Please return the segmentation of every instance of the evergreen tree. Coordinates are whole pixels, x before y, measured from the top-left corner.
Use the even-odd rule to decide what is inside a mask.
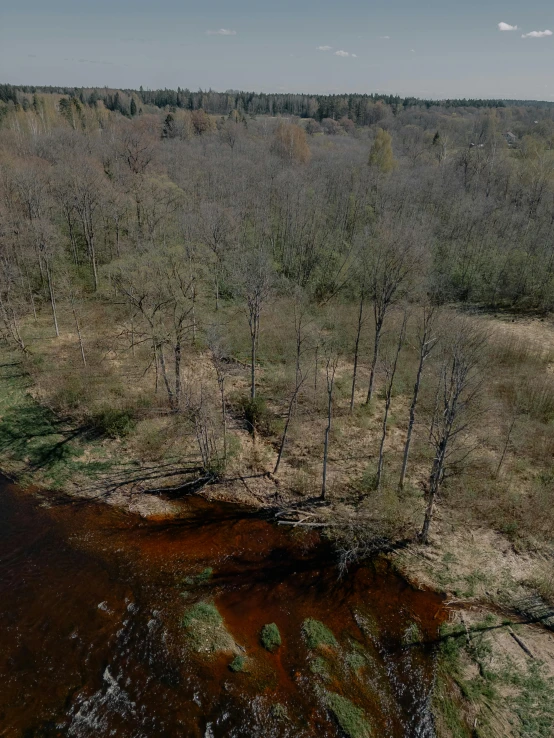
[[[135,101],[134,98],[131,98],[130,107],[130,113],[131,117],[134,117],[137,113],[137,106]]]

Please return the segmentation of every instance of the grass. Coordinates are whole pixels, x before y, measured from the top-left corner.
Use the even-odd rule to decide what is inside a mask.
[[[419,627],[416,622],[411,622],[404,633],[402,637],[402,643],[407,646],[422,642],[423,638],[423,635]]]
[[[352,670],[357,671],[367,665],[366,659],[364,657],[359,651],[354,651],[347,654],[346,658],[346,662]]]
[[[271,652],[275,652],[281,645],[282,641],[279,629],[275,623],[268,624],[265,624],[262,628],[260,638],[262,644],[265,649]]]
[[[281,703],[275,703],[271,708],[271,714],[275,719],[282,720],[287,720],[289,719],[287,710],[285,706]]]
[[[373,735],[371,727],[363,710],[341,695],[334,693],[327,693],[326,700],[328,708],[336,720],[340,728],[348,738],[369,738]]]
[[[334,648],[338,647],[338,643],[332,631],[319,620],[309,618],[304,620],[302,627],[302,631],[306,639],[307,644],[310,649],[315,649],[321,646],[334,647]]]
[[[213,603],[205,602],[199,602],[192,606],[185,614],[182,620],[182,624],[186,631],[192,648],[199,653],[232,652],[236,647],[233,639],[226,629],[221,615]]]
[[[310,670],[314,675],[319,676],[323,678],[329,678],[328,665],[325,659],[321,657],[317,657],[310,661]]]
[[[213,574],[213,570],[211,567],[207,567],[199,573],[195,575],[188,576],[183,579],[183,583],[189,586],[199,585],[205,583],[210,580]]]
[[[233,672],[238,673],[246,671],[246,658],[241,655],[236,655],[229,665],[229,669]]]

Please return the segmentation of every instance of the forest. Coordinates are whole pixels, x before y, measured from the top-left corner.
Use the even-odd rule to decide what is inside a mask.
[[[554,525],[552,461],[554,453],[554,345],[549,315],[554,307],[554,114],[551,106],[470,101],[440,104],[362,96],[329,99],[267,96],[260,100],[217,94],[83,91],[2,86],[0,93],[0,341],[2,372],[0,444],[7,471],[53,489],[72,489],[75,495],[131,500],[185,495],[191,490],[270,509],[287,525],[324,527],[344,569],[370,554],[410,543],[401,567],[421,567],[417,546],[430,542],[439,553],[425,564],[431,585],[452,587],[462,598],[486,593],[500,607],[524,596],[554,602],[554,581],[547,561]],[[498,572],[488,573],[463,554],[467,535],[496,562],[503,545],[533,557],[533,565],[498,588]],[[19,380],[6,369],[21,367]]]

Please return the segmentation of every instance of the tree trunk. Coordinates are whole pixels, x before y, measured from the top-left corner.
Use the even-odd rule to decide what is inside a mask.
[[[296,385],[294,392],[289,403],[286,421],[276,463],[274,469],[273,474],[277,474],[281,460],[285,445],[289,427],[297,395],[304,380],[302,377],[301,382]]]
[[[251,334],[251,399],[254,400],[256,396],[256,360],[258,336],[257,337],[258,329],[258,321],[255,313],[252,317]]]
[[[366,405],[370,404],[373,396],[375,375],[378,358],[382,327],[382,322],[380,321],[376,323],[375,334],[374,348],[371,366],[368,390],[366,400]]]
[[[428,544],[430,526],[433,518],[436,496],[440,485],[444,470],[444,463],[446,451],[447,441],[443,440],[439,448],[439,453],[435,459],[430,477],[428,498],[423,527],[420,536],[421,543]]]
[[[409,420],[405,445],[404,449],[403,460],[399,484],[399,489],[403,489],[405,481],[410,450],[412,433],[415,422],[415,411],[417,404],[424,361],[424,357],[421,353],[417,372],[413,395],[409,413]]]
[[[46,257],[45,262],[50,300],[56,337],[60,337],[58,325],[55,297],[52,278],[50,267],[48,259]]]
[[[180,406],[181,398],[181,344],[180,340],[177,340],[174,350],[175,364],[175,410],[179,410]]]
[[[176,406],[174,394],[172,390],[167,371],[162,343],[158,347],[160,366],[162,375],[168,396],[170,407],[174,412],[176,410]]]
[[[357,374],[359,354],[359,346],[363,321],[364,294],[362,290],[359,308],[357,330],[356,338],[355,342],[354,361],[352,383],[350,405],[350,413],[353,412]]]
[[[83,343],[82,336],[78,319],[75,308],[72,302],[72,310],[76,326],[79,342],[80,350],[82,358],[83,364],[85,367],[87,366]]]

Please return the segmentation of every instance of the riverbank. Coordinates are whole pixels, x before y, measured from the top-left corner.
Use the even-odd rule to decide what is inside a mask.
[[[389,554],[390,560],[408,580],[445,593],[451,609],[453,637],[445,640],[441,652],[434,708],[440,737],[477,736],[548,736],[554,719],[549,707],[554,665],[553,637],[545,626],[552,596],[552,569],[549,549],[544,542],[523,537],[517,529],[494,530],[485,519],[481,525],[450,501],[440,505],[429,547],[422,547],[410,539],[400,549]],[[151,519],[166,520],[180,516],[181,505],[163,492],[163,488],[173,488],[195,479],[193,455],[171,454],[171,445],[160,458],[150,450],[145,459],[138,454],[151,432],[174,442],[178,434],[173,419],[144,417],[129,435],[109,428],[110,417],[102,416],[100,428],[75,422],[75,416],[52,411],[44,401],[46,397],[32,380],[28,365],[17,353],[3,356],[1,371],[0,440],[4,469],[21,483],[59,491],[61,495],[104,502]],[[227,480],[202,487],[201,496],[214,502],[229,500],[258,509],[279,511],[281,522],[288,521],[303,531],[322,528],[333,538],[343,530],[359,529],[366,510],[368,525],[375,523],[374,499],[366,493],[365,506],[360,504],[360,490],[355,487],[344,494],[333,492],[324,506],[310,502],[316,492],[312,476],[288,463],[278,480],[265,474],[275,452],[267,438],[252,436],[237,421],[232,429],[235,445]],[[402,515],[421,514],[422,500],[412,487],[403,502]],[[308,450],[298,435],[294,436],[291,460]],[[372,433],[372,421],[361,413],[352,422]],[[340,457],[358,452],[335,437]],[[339,537],[338,548],[344,548],[344,538]],[[351,420],[339,418],[339,426]],[[386,513],[394,515],[394,505]]]

